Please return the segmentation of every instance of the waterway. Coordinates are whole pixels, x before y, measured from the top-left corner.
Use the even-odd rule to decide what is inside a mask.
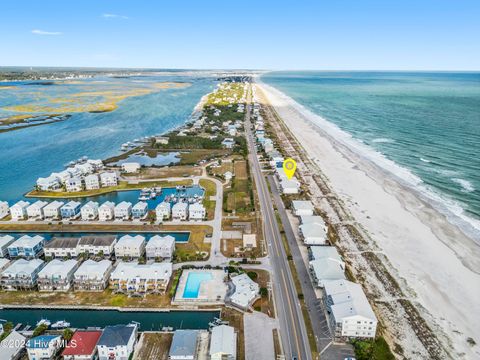
[[[54,309],[0,309],[0,319],[10,321],[16,324],[20,323],[24,326],[29,325],[34,327],[39,320],[43,319],[47,319],[53,322],[63,320],[70,322],[72,328],[77,328],[98,327],[102,328],[109,325],[127,324],[133,321],[140,323],[140,330],[147,331],[157,331],[162,329],[162,327],[172,327],[175,329],[208,329],[208,324],[221,314],[217,311],[198,311],[194,312],[184,311],[158,312],[144,311],[91,310]]]

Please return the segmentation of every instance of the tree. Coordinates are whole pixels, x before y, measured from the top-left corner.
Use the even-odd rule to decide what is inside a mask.
[[[41,335],[47,330],[48,330],[48,326],[45,324],[40,324],[40,325],[36,327],[33,333],[33,337],[35,337]]]
[[[70,341],[72,338],[74,333],[71,329],[67,328],[63,330],[62,336],[65,340]]]
[[[252,271],[248,271],[247,274],[250,278],[250,279],[255,280],[258,276],[258,274],[256,272]]]
[[[268,289],[264,287],[261,287],[259,293],[260,291],[260,295],[263,297],[267,297],[268,295]]]

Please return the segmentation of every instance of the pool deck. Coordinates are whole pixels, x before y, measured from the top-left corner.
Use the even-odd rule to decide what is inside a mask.
[[[227,286],[224,280],[227,275],[223,270],[197,270],[194,269],[190,270],[184,270],[180,279],[174,299],[172,300],[172,304],[179,305],[212,305],[214,304],[223,305],[227,290]],[[188,277],[190,273],[194,273],[196,272],[207,272],[212,275],[212,279],[202,281],[199,290],[197,298],[184,298],[183,296],[187,282]]]

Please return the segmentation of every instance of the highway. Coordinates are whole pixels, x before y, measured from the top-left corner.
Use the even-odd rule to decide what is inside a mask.
[[[258,194],[263,221],[265,238],[267,245],[273,273],[273,287],[277,316],[279,320],[282,346],[286,359],[311,360],[312,356],[308,340],[304,319],[294,281],[290,269],[277,222],[270,195],[269,190],[256,154],[255,143],[251,129],[250,110],[250,106],[247,106],[245,129],[249,151],[249,161]]]

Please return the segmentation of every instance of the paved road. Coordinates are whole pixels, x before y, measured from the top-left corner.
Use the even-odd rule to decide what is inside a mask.
[[[312,359],[304,319],[293,279],[282,243],[282,239],[278,226],[272,204],[268,188],[259,163],[256,153],[255,145],[251,129],[250,112],[250,107],[247,105],[246,122],[246,129],[247,141],[249,149],[249,161],[256,185],[264,222],[265,237],[267,244],[273,272],[274,283],[273,288],[275,297],[276,311],[280,324],[280,330],[282,341],[282,347],[287,360],[295,357],[300,360],[308,360]]]

